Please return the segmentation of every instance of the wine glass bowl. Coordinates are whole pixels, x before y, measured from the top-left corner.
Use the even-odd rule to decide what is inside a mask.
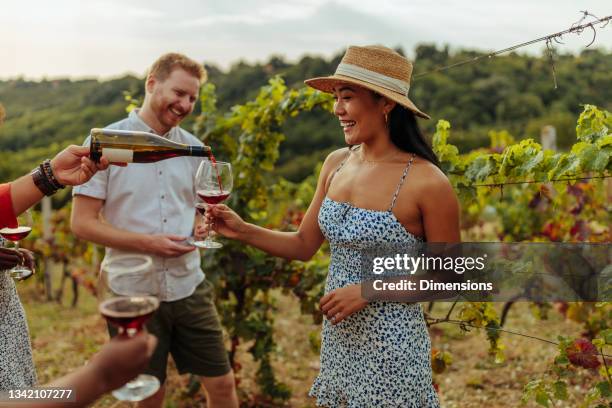
[[[145,329],[145,324],[159,307],[159,287],[156,274],[152,266],[152,258],[148,256],[139,254],[126,254],[105,258],[101,265],[100,280],[98,287],[99,312],[107,321],[109,325],[116,327],[119,337],[131,337]],[[150,375],[142,374],[137,377],[112,393],[119,401],[140,401],[154,394],[160,388],[160,381],[155,377]]]
[[[28,210],[25,213],[18,217],[18,226],[15,228],[9,228],[7,227],[0,229],[0,236],[9,241],[13,242],[15,249],[19,250],[19,242],[27,237],[30,233],[32,229],[32,220]],[[12,268],[9,272],[11,277],[19,281],[24,280],[33,275],[33,270],[22,262],[22,263]]]

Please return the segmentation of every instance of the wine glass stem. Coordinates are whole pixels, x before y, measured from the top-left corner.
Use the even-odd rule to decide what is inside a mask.
[[[19,245],[19,241],[14,241],[14,249],[18,251],[19,251],[20,247]],[[24,263],[23,257],[22,260],[20,263],[20,265],[23,265]]]
[[[206,241],[211,241],[211,236],[210,238],[211,231],[214,227],[214,217],[211,221],[210,227],[207,232],[207,236]],[[210,205],[209,208],[210,210]]]

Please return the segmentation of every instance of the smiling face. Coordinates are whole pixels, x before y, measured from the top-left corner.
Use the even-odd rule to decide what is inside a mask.
[[[177,126],[181,123],[183,119],[193,111],[197,98],[200,86],[200,80],[193,75],[180,68],[175,68],[166,79],[160,80],[151,74],[148,78],[146,84],[147,94],[143,108],[154,123],[149,124],[160,134],[164,134],[169,131],[172,127]]]
[[[338,117],[345,136],[346,143],[350,145],[354,145],[370,141],[374,138],[386,134],[387,130],[384,114],[390,111],[394,103],[383,97],[379,97],[370,90],[348,83],[339,83],[333,89],[334,101],[334,114]]]

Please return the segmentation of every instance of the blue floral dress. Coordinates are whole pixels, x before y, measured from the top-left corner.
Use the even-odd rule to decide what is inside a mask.
[[[434,408],[439,407],[439,402],[432,384],[432,374],[430,358],[430,340],[420,304],[374,301],[336,325],[332,325],[326,318],[323,323],[320,372],[308,395],[316,397],[317,405],[327,407],[367,408],[371,407]],[[338,202],[326,197],[322,204],[319,215],[319,225],[331,248],[330,266],[325,289],[326,293],[345,286],[360,283],[359,249],[382,243],[400,243],[406,246],[415,245],[423,241],[407,231],[392,212],[400,189],[408,173],[413,157],[405,168],[388,210],[380,211],[359,208],[345,202]],[[332,179],[346,162],[347,156],[332,175]]]

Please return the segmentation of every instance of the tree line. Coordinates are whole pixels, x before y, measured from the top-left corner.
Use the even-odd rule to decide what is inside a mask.
[[[582,110],[581,104],[593,104],[608,110],[612,109],[612,54],[603,49],[586,49],[578,54],[553,55],[558,89],[554,88],[550,57],[545,51],[539,56],[512,53],[425,76],[413,82],[410,97],[432,116],[432,121],[420,121],[427,136],[433,134],[438,118],[453,122],[455,143],[462,152],[489,144],[488,131],[505,128],[517,139],[538,138],[541,127],[549,124],[556,127],[559,147],[569,147],[575,140],[575,118]],[[74,80],[66,79],[30,81],[19,78],[0,82],[0,100],[6,111],[5,123],[0,130],[0,180],[4,181],[25,173],[42,158],[50,156],[66,144],[82,142],[91,127],[100,127],[125,116],[126,94],[137,100],[143,97],[143,78],[125,76],[102,81],[95,79]],[[279,56],[271,56],[267,62],[254,64],[239,61],[225,71],[208,64],[209,81],[215,84],[219,110],[227,111],[233,106],[252,99],[271,77],[281,75],[290,88],[303,87],[303,79],[331,74],[337,65],[342,53],[328,59],[314,56],[305,56],[296,62],[289,62]],[[344,144],[342,133],[334,117],[321,110],[316,110],[287,121],[280,130],[287,138],[281,147],[278,169],[280,175],[294,181],[300,181],[312,173],[316,164],[329,151]],[[448,47],[423,44],[414,49],[415,74],[484,54],[475,50],[452,50]],[[188,129],[194,124],[193,120],[184,124]]]

